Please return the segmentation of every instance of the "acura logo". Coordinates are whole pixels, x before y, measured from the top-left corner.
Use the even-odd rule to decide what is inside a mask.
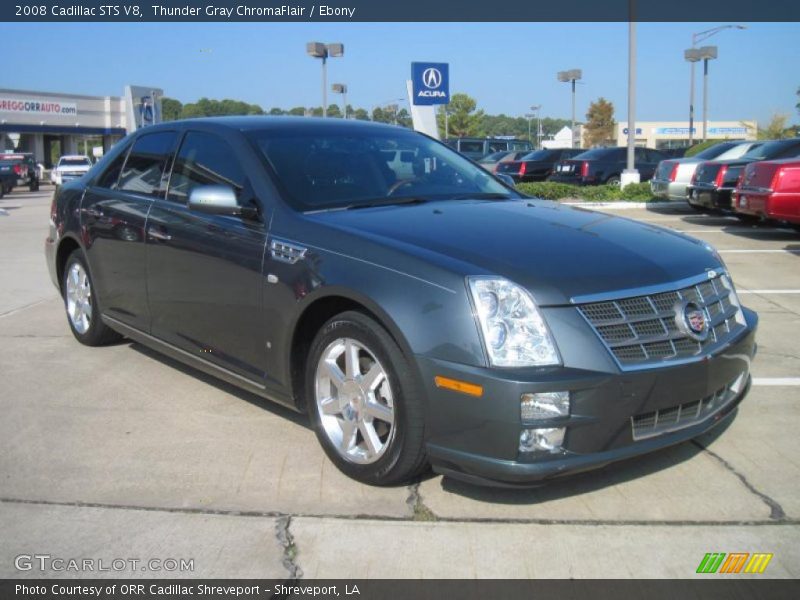
[[[437,69],[431,67],[424,70],[422,74],[422,81],[425,86],[430,89],[435,89],[439,87],[442,83],[442,76],[441,72]]]
[[[691,338],[700,342],[704,341],[708,336],[709,332],[708,325],[704,310],[696,302],[686,301],[675,304],[675,322],[678,329]]]

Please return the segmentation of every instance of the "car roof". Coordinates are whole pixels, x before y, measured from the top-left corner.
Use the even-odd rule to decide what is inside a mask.
[[[193,125],[212,126],[216,128],[243,131],[266,131],[281,132],[290,131],[295,132],[350,131],[354,132],[363,131],[412,131],[405,128],[393,125],[352,119],[290,116],[222,116],[220,117],[206,117],[171,121],[149,126],[136,132],[139,133],[178,128],[182,129],[189,128]]]

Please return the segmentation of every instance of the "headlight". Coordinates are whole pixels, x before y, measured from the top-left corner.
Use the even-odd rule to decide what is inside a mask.
[[[468,282],[484,342],[492,366],[509,367],[538,366],[559,364],[560,360],[555,344],[543,317],[531,295],[523,288],[505,279],[489,277],[470,277]]]

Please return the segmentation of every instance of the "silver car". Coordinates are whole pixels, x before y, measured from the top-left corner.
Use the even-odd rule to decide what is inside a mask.
[[[764,142],[744,141],[730,141],[717,144],[691,157],[665,160],[660,162],[653,177],[650,182],[652,194],[656,197],[665,199],[682,201],[686,199],[687,187],[690,183],[697,167],[702,162],[713,160],[726,160],[738,158],[750,150],[762,144]]]

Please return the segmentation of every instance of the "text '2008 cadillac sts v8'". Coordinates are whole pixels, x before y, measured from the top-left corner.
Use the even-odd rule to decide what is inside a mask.
[[[328,456],[344,473],[369,484],[408,482],[425,468],[475,482],[522,485],[599,466],[693,438],[728,417],[748,390],[757,314],[741,306],[728,271],[713,248],[688,236],[631,220],[526,198],[434,139],[401,128],[349,121],[257,117],[202,119],[149,126],[120,141],[82,180],[65,184],[54,199],[45,254],[53,280],[63,295],[69,324],[78,341],[95,346],[125,336],[279,403],[307,413]]]

